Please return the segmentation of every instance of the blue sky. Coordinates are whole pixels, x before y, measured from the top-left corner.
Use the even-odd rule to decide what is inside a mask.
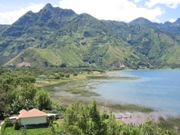
[[[0,0],[0,24],[11,24],[14,22],[20,17],[30,10],[34,12],[37,12],[44,7],[47,3],[51,3],[53,5],[51,6],[60,7],[66,9],[71,9],[75,11],[75,12],[79,14],[83,13],[87,13],[99,19],[108,20],[113,20],[120,21],[129,22],[136,18],[141,17],[147,18],[151,21],[156,22],[163,23],[166,21],[172,21],[172,22],[180,18],[180,0],[50,0],[52,1],[44,0]]]

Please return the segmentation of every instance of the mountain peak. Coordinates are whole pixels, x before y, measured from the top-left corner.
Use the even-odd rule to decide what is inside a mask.
[[[57,19],[59,15],[60,16],[62,16],[60,17],[65,16],[66,17],[75,15],[76,14],[73,10],[69,9],[63,9],[59,7],[53,7],[49,2],[48,5],[47,3],[43,9],[41,9],[40,13],[41,13],[46,16],[47,19],[47,16],[45,15],[49,15],[52,14],[56,15]]]
[[[180,23],[180,18],[179,18],[174,22],[179,23]]]
[[[49,3],[47,3],[44,8],[48,8],[52,9],[54,7]]]
[[[144,25],[151,23],[152,22],[147,19],[142,17],[140,17],[130,22],[131,24],[135,24]]]

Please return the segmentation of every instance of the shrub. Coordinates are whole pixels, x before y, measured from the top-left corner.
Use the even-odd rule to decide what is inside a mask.
[[[12,121],[7,118],[4,120],[5,127],[9,127],[13,126],[13,125]]]
[[[20,124],[17,120],[14,124],[14,128],[15,130],[19,130],[20,128]]]
[[[7,117],[4,121],[4,122],[1,127],[1,134],[4,134],[6,128],[9,127],[13,126],[12,120],[11,122]]]
[[[59,73],[60,78],[61,77],[65,77],[65,74],[63,73]]]
[[[68,78],[71,76],[68,74],[66,74],[65,77]]]
[[[76,76],[79,74],[75,73],[72,75]]]

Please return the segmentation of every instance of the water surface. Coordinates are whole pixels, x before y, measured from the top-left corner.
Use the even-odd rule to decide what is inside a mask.
[[[140,77],[139,79],[135,80],[109,80],[105,83],[100,84],[97,88],[92,91],[94,91],[100,94],[102,98],[104,98],[113,102],[126,103],[134,104],[149,107],[151,107],[157,110],[164,111],[170,114],[174,113],[179,115],[180,113],[180,70],[139,70],[135,71],[117,71],[117,74],[119,74],[119,76],[136,76]]]

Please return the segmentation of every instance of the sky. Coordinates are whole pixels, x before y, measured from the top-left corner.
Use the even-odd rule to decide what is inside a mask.
[[[105,20],[113,20],[118,21],[129,22],[139,17],[143,17],[153,22],[163,23],[167,21],[173,22],[180,18],[180,0],[50,0],[52,1],[46,0],[0,0],[0,24],[11,24],[18,20],[22,15],[29,11],[37,12],[41,9],[48,3],[52,4],[53,7],[59,7],[65,9],[70,9],[74,10],[77,14],[86,13],[87,13],[98,19]]]

